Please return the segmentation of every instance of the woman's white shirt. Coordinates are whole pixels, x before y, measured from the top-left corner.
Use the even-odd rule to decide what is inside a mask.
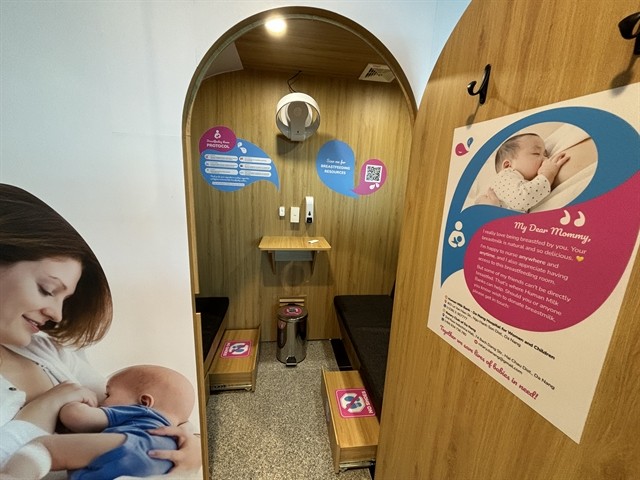
[[[7,347],[13,351],[33,361],[41,367],[51,380],[53,385],[68,381],[80,384],[94,391],[101,399],[104,395],[106,380],[87,361],[83,352],[61,347],[53,340],[45,334],[38,334],[33,336],[30,344],[25,348]],[[18,389],[0,375],[0,466],[19,448],[35,438],[49,433],[26,421],[14,420],[15,416],[24,405],[26,396],[25,392]]]

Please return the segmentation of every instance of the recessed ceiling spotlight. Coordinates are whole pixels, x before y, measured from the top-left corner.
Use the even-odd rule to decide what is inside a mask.
[[[267,31],[271,34],[275,36],[281,36],[285,34],[287,26],[285,20],[280,17],[276,17],[269,20],[265,23],[265,27]]]

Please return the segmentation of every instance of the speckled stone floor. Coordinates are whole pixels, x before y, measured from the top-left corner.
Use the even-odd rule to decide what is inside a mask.
[[[227,391],[211,395],[207,404],[209,456],[211,478],[215,480],[372,480],[369,470],[365,468],[348,470],[338,474],[334,473],[321,394],[321,369],[338,370],[330,341],[310,341],[307,345],[307,357],[295,367],[286,367],[276,359],[276,342],[261,342],[256,388],[254,392],[240,391]]]

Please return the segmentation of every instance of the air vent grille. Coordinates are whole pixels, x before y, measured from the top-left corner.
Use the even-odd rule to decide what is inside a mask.
[[[368,81],[383,82],[388,83],[394,80],[395,76],[391,70],[387,65],[379,64],[368,64],[358,79]]]

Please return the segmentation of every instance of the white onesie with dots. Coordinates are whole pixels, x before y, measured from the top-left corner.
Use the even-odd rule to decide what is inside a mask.
[[[543,175],[538,175],[533,179],[529,181],[525,180],[521,173],[509,167],[502,170],[493,182],[492,187],[496,195],[500,200],[502,207],[522,212],[526,212],[545,198],[551,191],[551,186],[547,178]]]

